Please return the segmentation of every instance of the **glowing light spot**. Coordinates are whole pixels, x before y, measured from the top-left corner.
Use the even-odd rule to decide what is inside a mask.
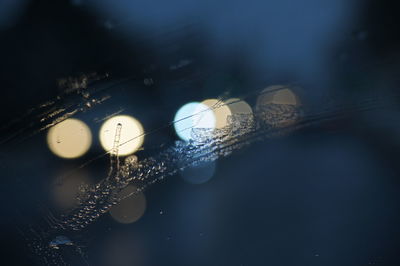
[[[214,113],[207,105],[200,103],[196,105],[196,108],[193,117],[193,127],[196,128],[215,128],[216,119]]]
[[[226,104],[229,108],[232,114],[251,114],[253,113],[252,109],[245,101],[241,100],[238,98],[232,98],[225,101]]]
[[[286,126],[292,124],[297,121],[300,117],[300,109],[299,107],[301,104],[299,99],[296,95],[290,88],[280,85],[276,85],[265,88],[262,92],[258,98],[256,104],[256,108],[257,112],[262,120],[267,124],[275,126]]]
[[[69,209],[76,206],[78,202],[77,201],[77,196],[79,192],[79,189],[86,185],[87,186],[92,183],[86,172],[82,171],[74,172],[74,175],[69,176],[60,182],[56,180],[57,183],[53,184],[51,192],[53,197],[54,204],[61,210]]]
[[[181,139],[187,141],[192,138],[191,132],[193,128],[215,128],[216,119],[214,114],[208,106],[198,102],[190,102],[181,107],[177,112],[174,118],[174,127],[177,134]]]
[[[128,266],[137,266],[150,265],[147,259],[150,255],[147,248],[143,243],[145,243],[145,239],[141,233],[137,231],[131,232],[134,230],[127,230],[116,228],[110,233],[106,234],[104,240],[97,243],[100,248],[96,259],[100,259],[97,261],[102,261],[98,265]]]
[[[132,195],[128,197],[127,196],[137,191],[136,187],[130,185],[120,192],[119,197],[124,198],[116,205],[111,208],[109,213],[115,220],[121,223],[127,224],[132,223],[140,219],[143,215],[145,211],[146,207],[146,200],[145,196],[142,192]]]
[[[112,154],[116,151],[112,150],[114,143],[116,131],[118,124],[121,124],[120,132],[120,136],[118,150],[118,155],[123,156],[131,154],[138,150],[142,145],[144,141],[144,130],[140,122],[134,118],[130,116],[124,115],[119,115],[111,118],[104,122],[100,130],[99,134],[100,142],[102,146],[106,151],[110,151]]]
[[[88,126],[83,122],[77,119],[70,118],[56,125],[49,130],[47,136],[47,142],[50,150],[56,155],[63,158],[76,158],[81,156],[87,152],[90,147],[92,141],[92,137],[91,132]]]
[[[191,137],[191,130],[193,127],[193,117],[192,117],[195,111],[196,107],[199,103],[197,102],[191,102],[182,106],[177,112],[174,118],[174,128],[178,136],[182,139],[186,141],[188,141]]]
[[[206,182],[210,180],[214,174],[215,172],[216,167],[216,163],[217,162],[213,161],[212,162],[208,162],[198,165],[186,168],[182,170],[180,174],[183,179],[187,182],[193,184],[201,184]]]
[[[275,85],[266,88],[263,90],[257,100],[257,105],[260,104],[270,104],[268,103],[277,104],[295,105],[300,105],[300,100],[292,90],[282,85]]]
[[[193,118],[194,128],[207,128],[211,129],[215,128],[216,124],[216,118],[214,113],[209,106],[206,105],[202,103],[198,103],[195,109],[195,112]]]
[[[215,128],[219,129],[223,128],[228,125],[227,124],[227,119],[232,113],[229,107],[223,101],[215,99],[208,99],[201,102],[201,103],[207,106],[211,109],[214,114],[216,122],[215,123]]]

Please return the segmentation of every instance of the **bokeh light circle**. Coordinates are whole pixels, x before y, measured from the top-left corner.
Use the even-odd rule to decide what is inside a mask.
[[[281,104],[297,106],[300,105],[300,101],[298,97],[296,95],[289,87],[281,85],[275,85],[267,87],[263,90],[257,100],[256,106],[260,105],[271,104]]]
[[[228,125],[227,124],[227,119],[232,113],[230,109],[227,104],[220,100],[216,99],[208,99],[201,102],[201,104],[203,104],[209,107],[212,111],[214,115],[215,119],[215,128],[219,129],[223,128]]]
[[[109,212],[113,219],[121,223],[127,224],[132,223],[140,219],[143,215],[145,211],[146,207],[146,200],[145,195],[141,192],[137,192],[137,187],[130,185],[124,189],[120,192],[118,196],[123,199],[119,203],[111,208]],[[136,193],[132,195],[132,193]]]
[[[119,124],[121,124],[121,130],[119,143],[118,150],[118,155],[123,156],[131,154],[138,150],[142,145],[144,141],[144,130],[140,122],[134,118],[130,116],[126,115],[119,115],[111,118],[105,121],[101,127],[99,132],[99,136],[100,142],[103,148],[107,151],[113,152],[112,150],[114,143],[117,126]]]
[[[89,177],[88,173],[82,170],[76,171],[67,178],[60,179],[64,173],[60,174],[56,179],[53,185],[51,190],[52,196],[53,201],[56,207],[61,210],[65,210],[70,209],[78,205],[78,197],[79,191],[82,186],[88,186],[92,184],[92,180]]]
[[[49,129],[47,136],[47,142],[50,150],[56,155],[60,157],[70,159],[79,157],[86,153],[90,147],[92,142],[92,135],[89,127],[85,123],[80,120],[72,118],[70,118],[61,122]]]
[[[216,166],[216,161],[213,161],[209,162],[205,162],[201,164],[193,166],[188,167],[184,169],[180,172],[181,177],[187,182],[193,184],[202,184],[210,180],[213,176],[215,172]]]
[[[208,106],[198,102],[191,102],[182,106],[177,112],[174,118],[174,128],[178,136],[183,140],[187,141],[192,139],[192,128],[215,128],[216,119],[214,114]]]
[[[252,109],[249,104],[245,102],[245,101],[238,98],[231,98],[225,101],[226,104],[229,108],[232,114],[249,114],[249,115],[253,113]]]
[[[263,90],[257,99],[256,106],[256,110],[259,117],[264,122],[269,125],[280,127],[287,126],[295,123],[300,119],[301,115],[301,103],[297,95],[293,91],[290,87],[285,86],[281,85],[274,85],[268,87]]]

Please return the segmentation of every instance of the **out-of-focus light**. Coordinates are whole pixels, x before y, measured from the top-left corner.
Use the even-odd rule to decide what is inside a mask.
[[[193,138],[191,133],[193,128],[215,128],[216,119],[214,114],[208,106],[198,102],[191,102],[182,106],[177,112],[174,118],[174,127],[177,134],[181,139],[187,141]]]
[[[94,263],[99,262],[95,265],[131,266],[140,266],[149,265],[147,259],[149,256],[149,254],[145,244],[145,239],[141,233],[137,231],[131,230],[125,230],[121,228],[116,228],[108,233],[103,240],[93,244],[95,245],[99,245],[99,249],[96,252],[96,258],[94,259]]]
[[[266,88],[262,91],[260,95],[257,99],[256,106],[256,110],[261,120],[262,120],[267,124],[280,127],[289,125],[295,123],[300,117],[300,101],[296,94],[289,88],[285,86],[279,85],[275,85]]]
[[[207,128],[211,129],[215,128],[216,122],[216,118],[214,112],[206,105],[202,103],[198,103],[195,109],[195,111],[193,117],[193,127],[196,128]]]
[[[226,103],[220,100],[214,99],[208,99],[201,102],[201,104],[208,106],[212,111],[214,113],[215,121],[215,128],[219,129],[223,128],[228,125],[227,124],[227,119],[232,113],[230,109]]]
[[[232,114],[251,114],[253,113],[252,108],[243,100],[238,99],[240,98],[231,98],[225,101],[226,104],[229,108]]]
[[[144,141],[144,130],[140,122],[134,118],[130,116],[124,115],[119,115],[111,118],[104,122],[100,129],[99,134],[100,143],[105,150],[112,152],[113,147],[116,133],[117,125],[121,124],[120,136],[118,150],[118,155],[123,156],[131,154],[138,150],[142,145]]]
[[[193,184],[201,184],[206,182],[210,180],[214,174],[215,173],[216,165],[216,161],[211,161],[213,162],[209,162],[203,163],[199,165],[189,167],[182,170],[180,174],[183,179],[187,182]]]
[[[120,192],[119,197],[123,199],[116,205],[111,208],[109,213],[115,220],[121,223],[127,224],[132,223],[140,219],[143,215],[145,211],[146,207],[146,200],[145,195],[141,192],[136,192],[137,188],[133,186],[129,185],[124,189]],[[130,195],[135,192],[137,194]]]
[[[279,104],[296,105],[294,106],[300,105],[300,101],[299,99],[293,91],[289,88],[285,86],[281,85],[275,85],[267,87],[263,90],[257,100],[257,105],[260,104],[267,104],[271,103],[275,104]]]
[[[177,135],[183,140],[187,141],[191,139],[191,130],[193,127],[193,114],[195,113],[196,107],[199,103],[197,102],[191,102],[182,106],[177,112],[174,118],[174,128],[176,132]]]
[[[88,126],[83,122],[77,119],[70,118],[54,126],[48,131],[47,138],[47,142],[50,150],[56,155],[63,158],[76,158],[81,156],[88,151],[92,142],[92,137],[91,132]]]
[[[61,210],[70,209],[76,206],[77,202],[77,197],[80,188],[86,185],[90,185],[92,183],[90,179],[87,174],[82,170],[76,172],[72,175],[60,181],[56,180],[56,183],[52,187],[51,191],[55,205]]]

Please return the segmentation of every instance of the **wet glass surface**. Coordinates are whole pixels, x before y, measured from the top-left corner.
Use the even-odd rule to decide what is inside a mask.
[[[400,202],[399,165],[399,95],[398,89],[399,39],[397,6],[387,1],[306,0],[302,1],[172,1],[79,0],[63,1],[5,0],[0,3],[1,129],[0,137],[2,265],[283,265],[398,265]]]

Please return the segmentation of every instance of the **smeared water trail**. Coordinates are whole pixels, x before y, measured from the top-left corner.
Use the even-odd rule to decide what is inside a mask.
[[[110,153],[111,167],[110,174],[103,180],[94,186],[85,188],[79,196],[79,206],[59,219],[62,221],[58,223],[54,227],[77,231],[81,230],[95,221],[121,200],[117,195],[129,184],[133,184],[137,189],[136,193],[161,180],[176,173],[185,168],[206,162],[210,162],[222,157],[226,157],[235,151],[250,145],[255,142],[287,134],[295,130],[328,120],[337,119],[350,113],[364,111],[385,106],[388,102],[377,100],[368,100],[348,106],[340,106],[304,115],[302,109],[296,106],[280,105],[269,105],[264,108],[259,108],[258,112],[251,114],[234,114],[228,118],[228,125],[221,129],[192,129],[193,140],[188,142],[178,141],[173,145],[157,154],[138,161],[136,156],[127,157],[120,167],[115,161],[116,150]],[[118,146],[117,132],[113,150]]]
[[[26,139],[63,121],[81,112],[85,112],[94,107],[101,104],[110,98],[108,94],[98,95],[102,90],[91,87],[94,82],[104,79],[109,75],[99,75],[94,73],[75,78],[68,78],[59,80],[58,85],[64,91],[54,99],[46,102],[28,110],[27,112],[2,126],[0,130],[5,137],[0,140],[0,145],[13,141],[21,142]]]
[[[71,246],[85,260],[85,256],[73,238],[74,232],[79,232],[94,222],[125,198],[144,190],[153,184],[170,176],[177,174],[180,170],[207,162],[211,162],[227,156],[256,142],[287,134],[299,129],[331,120],[337,119],[355,112],[365,111],[383,107],[394,103],[398,97],[394,97],[390,103],[386,99],[370,98],[351,104],[333,105],[306,111],[300,105],[268,103],[253,108],[254,114],[235,113],[227,117],[227,126],[220,129],[192,128],[192,140],[187,142],[177,141],[172,145],[157,152],[153,155],[140,160],[134,155],[128,156],[121,163],[118,154],[119,147],[126,144],[120,142],[122,125],[118,124],[115,130],[113,149],[85,163],[81,168],[85,166],[92,161],[107,154],[110,156],[110,170],[103,180],[94,185],[81,186],[79,190],[77,207],[66,213],[57,217],[50,212],[47,218],[50,226],[43,233],[29,232],[34,238],[27,240],[34,252],[44,260],[47,265],[69,265],[62,257],[60,251]],[[138,189],[127,196],[120,197],[120,192],[130,184],[134,185]],[[171,126],[175,122],[171,122],[164,126],[146,133],[146,135]],[[217,108],[225,104],[221,98],[211,109]],[[187,119],[198,114],[198,113],[183,119]],[[254,96],[260,96],[259,92]],[[231,102],[227,105],[235,103]]]

